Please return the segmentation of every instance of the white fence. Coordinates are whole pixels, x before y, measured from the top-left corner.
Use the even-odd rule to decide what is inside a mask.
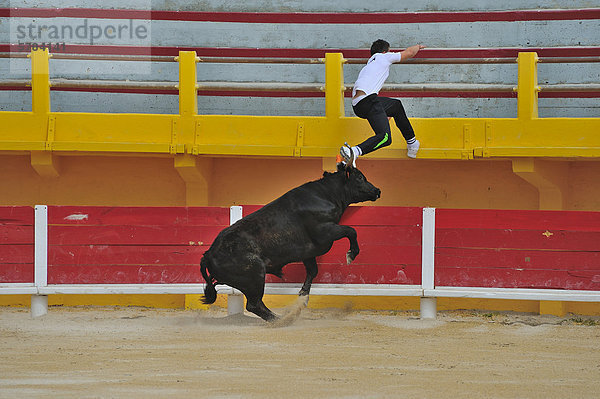
[[[600,302],[600,291],[579,290],[509,288],[457,287],[446,287],[436,286],[435,279],[436,208],[423,208],[422,229],[422,246],[421,285],[387,284],[312,284],[311,295],[383,296],[412,296],[421,298],[421,318],[436,318],[436,298],[440,297],[536,300]],[[34,279],[33,283],[0,283],[0,294],[24,294],[32,296],[31,311],[33,317],[44,315],[48,310],[47,295],[58,294],[202,294],[205,284],[48,284],[48,207],[39,204],[35,209],[35,238]],[[243,297],[239,291],[222,285],[217,288],[219,293],[228,295],[228,310],[230,314],[243,312]],[[265,294],[297,295],[302,284],[280,283],[267,283],[265,289]],[[242,207],[233,205],[230,209],[230,224],[234,223],[242,217]]]

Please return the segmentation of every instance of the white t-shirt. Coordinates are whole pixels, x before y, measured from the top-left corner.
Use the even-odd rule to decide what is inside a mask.
[[[390,65],[401,61],[401,53],[386,52],[388,53],[376,53],[369,59],[366,65],[362,68],[354,85],[352,95],[353,99],[351,105],[355,105],[366,96],[379,92],[389,75],[389,71]],[[354,98],[357,90],[361,90],[367,94]]]

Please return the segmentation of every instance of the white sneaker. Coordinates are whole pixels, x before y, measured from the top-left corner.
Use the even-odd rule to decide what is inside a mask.
[[[407,144],[407,156],[410,158],[416,158],[416,156],[420,146],[420,142],[417,140],[412,144]]]
[[[353,167],[356,167],[356,160],[359,156],[358,151],[355,147],[350,147],[345,141],[344,147],[343,145],[340,149],[340,154],[346,164],[352,164]]]

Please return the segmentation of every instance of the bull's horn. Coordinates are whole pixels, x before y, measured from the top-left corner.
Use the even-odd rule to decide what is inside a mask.
[[[348,148],[350,154],[350,158],[344,157],[344,159],[346,163],[346,169],[351,169],[349,168],[355,167],[356,158],[354,152],[347,142],[345,142],[344,145],[347,149]]]

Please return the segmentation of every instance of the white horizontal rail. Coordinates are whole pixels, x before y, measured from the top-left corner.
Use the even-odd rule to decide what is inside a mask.
[[[204,284],[59,284],[55,285],[48,285],[44,287],[40,287],[38,291],[39,295],[64,294],[202,294],[204,291]]]
[[[0,294],[11,295],[30,295],[37,294],[37,288],[31,283],[2,283],[0,286]]]
[[[311,295],[329,295],[352,296],[422,296],[423,291],[420,285],[373,284],[322,284],[316,283],[311,286]],[[302,287],[301,283],[269,283],[265,285],[265,293],[277,295],[297,295]]]
[[[424,289],[424,296],[437,297],[472,298],[495,299],[534,300],[567,301],[600,302],[600,291],[568,290],[546,289],[505,288],[467,287],[437,287],[434,289]]]

